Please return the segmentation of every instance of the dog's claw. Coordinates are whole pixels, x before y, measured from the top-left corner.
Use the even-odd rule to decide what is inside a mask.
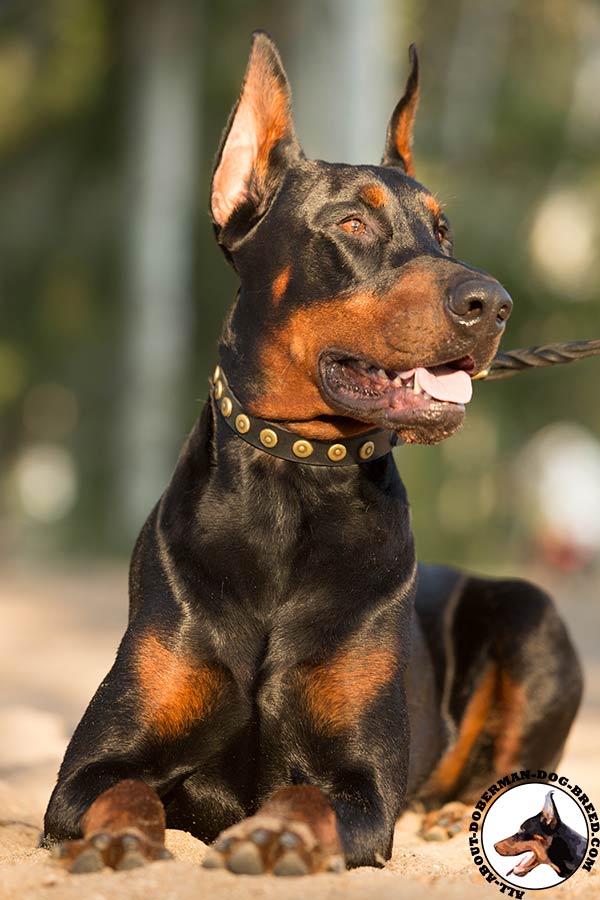
[[[235,848],[227,861],[227,868],[234,873],[252,875],[262,874],[264,870],[263,864],[260,853],[256,845],[249,841],[244,841]]]
[[[202,866],[205,868],[212,869],[223,868],[224,864],[224,855],[213,848],[208,851],[202,862]]]
[[[451,801],[438,810],[433,810],[425,815],[421,826],[420,835],[425,841],[442,841],[449,840],[466,828],[470,812],[465,805],[457,801]]]
[[[109,847],[112,839],[110,835],[106,832],[100,832],[92,837],[91,841],[91,845],[98,851],[102,853]]]
[[[292,850],[287,850],[279,859],[273,868],[273,874],[277,876],[302,876],[308,874],[309,868],[306,863],[296,851]]]
[[[120,841],[122,847],[125,852],[139,849],[141,844],[140,838],[136,835],[132,834],[124,834]]]
[[[335,873],[339,873],[345,871],[346,866],[343,856],[333,856],[328,860],[326,868],[327,872]]]
[[[216,841],[214,845],[214,849],[221,853],[225,853],[231,847],[233,843],[233,839],[225,836],[220,836]]]
[[[71,841],[65,841],[55,845],[50,851],[51,858],[68,869],[71,873],[79,874],[97,871],[106,866],[119,870],[125,870],[139,867],[151,861],[172,859],[172,854],[164,846],[146,839],[138,833],[118,832],[114,835],[107,831],[100,831],[85,838]]]
[[[142,853],[135,849],[130,849],[125,852],[119,861],[116,866],[116,870],[128,870],[140,867],[146,864],[146,860],[142,854]]]
[[[67,851],[66,847],[64,843],[57,843],[49,851],[51,859],[58,861],[64,859],[67,855]]]
[[[337,872],[345,870],[345,861],[336,844],[321,845],[311,827],[301,820],[297,821],[292,817],[259,813],[254,816],[242,821],[228,829],[219,836],[202,863],[207,868],[226,868],[233,873],[250,875],[268,873],[280,876],[299,876],[314,872]]]
[[[259,828],[254,830],[250,836],[252,842],[259,846],[264,846],[268,841],[272,834],[266,829],[262,828]]]
[[[297,847],[300,843],[300,839],[297,835],[292,832],[288,831],[284,831],[280,836],[279,841],[280,845],[288,849],[293,849]]]
[[[69,871],[74,874],[83,874],[95,872],[101,870],[104,866],[103,860],[97,849],[90,847],[77,856],[70,867]]]

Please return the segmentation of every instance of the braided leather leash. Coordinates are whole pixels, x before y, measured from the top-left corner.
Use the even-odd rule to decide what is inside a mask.
[[[531,368],[541,368],[555,365],[564,364],[600,354],[600,339],[593,340],[558,343],[552,343],[498,353],[487,368],[478,374],[473,380],[500,380],[514,375]]]

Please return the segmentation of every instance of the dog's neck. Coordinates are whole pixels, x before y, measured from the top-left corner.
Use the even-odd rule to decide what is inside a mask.
[[[235,435],[258,450],[274,457],[300,464],[338,468],[357,465],[379,458],[389,453],[399,442],[394,432],[379,428],[373,428],[353,435],[324,440],[283,427],[279,424],[249,415],[234,392],[222,367],[218,364],[214,371],[211,386],[211,395],[216,410]]]
[[[191,583],[199,577],[198,568],[202,571],[207,593],[218,609],[223,592],[235,587],[237,600],[247,603],[261,615],[270,615],[285,599],[300,593],[307,617],[312,609],[336,608],[343,610],[342,617],[355,616],[394,597],[406,597],[414,586],[415,558],[408,501],[392,453],[362,465],[333,468],[294,463],[265,454],[239,438],[225,422],[211,396],[185,444],[172,480],[160,503],[159,526],[163,541],[185,561]],[[339,580],[340,563],[347,570],[348,578]]]
[[[584,837],[561,821],[554,840],[546,850],[550,863],[562,878],[567,877],[575,871],[584,856],[587,843]],[[568,851],[565,857],[565,847]]]
[[[405,500],[405,492],[392,453],[385,453],[363,465],[331,466],[316,466],[299,459],[292,461],[280,458],[255,447],[235,433],[218,409],[218,402],[212,394],[207,402],[210,419],[210,449],[213,465],[226,468],[229,491],[250,492],[250,485],[245,483],[247,477],[251,484],[258,474],[265,480],[265,490],[270,490],[268,483],[282,481],[293,487],[313,487],[326,493],[330,485],[334,494],[342,487],[356,486],[357,491],[362,483],[377,484],[385,493],[389,489],[400,493]]]
[[[218,412],[213,399],[211,403],[212,432],[211,449],[213,467],[211,501],[215,501],[215,489],[221,497],[222,510],[228,509],[237,522],[246,523],[249,539],[259,554],[270,557],[281,544],[283,561],[296,560],[294,566],[301,561],[290,548],[303,546],[308,536],[328,552],[361,559],[365,552],[376,567],[390,567],[389,554],[393,556],[401,580],[404,567],[399,561],[406,562],[408,569],[413,566],[414,554],[408,500],[391,452],[363,465],[340,467],[313,466],[276,458],[255,448],[235,435]],[[356,514],[349,525],[349,509]],[[315,550],[309,550],[310,540],[306,552],[314,558]],[[387,536],[380,544],[377,534]],[[214,506],[206,513],[214,517]]]

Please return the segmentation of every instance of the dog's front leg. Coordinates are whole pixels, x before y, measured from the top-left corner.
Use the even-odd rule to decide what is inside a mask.
[[[392,654],[362,648],[356,656],[338,654],[326,664],[300,668],[269,691],[263,730],[264,744],[263,797],[276,788],[257,813],[221,833],[205,863],[211,867],[224,866],[237,873],[305,874],[366,865],[381,866],[391,855],[394,824],[405,803],[409,748],[409,724],[404,689]]]
[[[169,858],[164,846],[165,812],[161,798],[166,799],[170,815],[175,815],[187,780],[231,742],[249,714],[227,670],[196,645],[196,652],[178,647],[178,631],[156,630],[141,612],[125,634],[115,663],[92,700],[69,745],[45,817],[45,844],[59,861],[74,872],[88,872],[102,867],[129,868],[147,861]],[[219,781],[217,790],[213,785],[206,788],[211,801],[198,797],[194,815],[185,821],[186,828],[212,836],[245,813],[234,788]]]
[[[256,874],[271,872],[276,875],[298,875],[328,871],[341,871],[346,867],[369,865],[381,866],[391,855],[394,824],[403,804],[403,798],[391,773],[369,773],[367,763],[363,769],[330,776],[315,783],[294,785],[276,790],[254,816],[247,818],[221,833],[204,863],[208,867],[225,867],[238,874]],[[384,782],[387,794],[384,799],[379,782]]]

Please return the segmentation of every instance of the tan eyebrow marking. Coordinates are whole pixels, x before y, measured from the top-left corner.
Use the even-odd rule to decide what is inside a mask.
[[[378,208],[385,205],[386,201],[386,197],[384,189],[379,184],[368,184],[361,189],[359,196],[366,204],[373,208]]]
[[[291,266],[289,265],[280,271],[273,281],[272,288],[272,294],[275,301],[278,302],[284,294],[288,285],[291,272]]]
[[[424,203],[428,210],[433,214],[436,219],[440,217],[442,212],[441,206],[437,200],[430,194],[424,196]]]

